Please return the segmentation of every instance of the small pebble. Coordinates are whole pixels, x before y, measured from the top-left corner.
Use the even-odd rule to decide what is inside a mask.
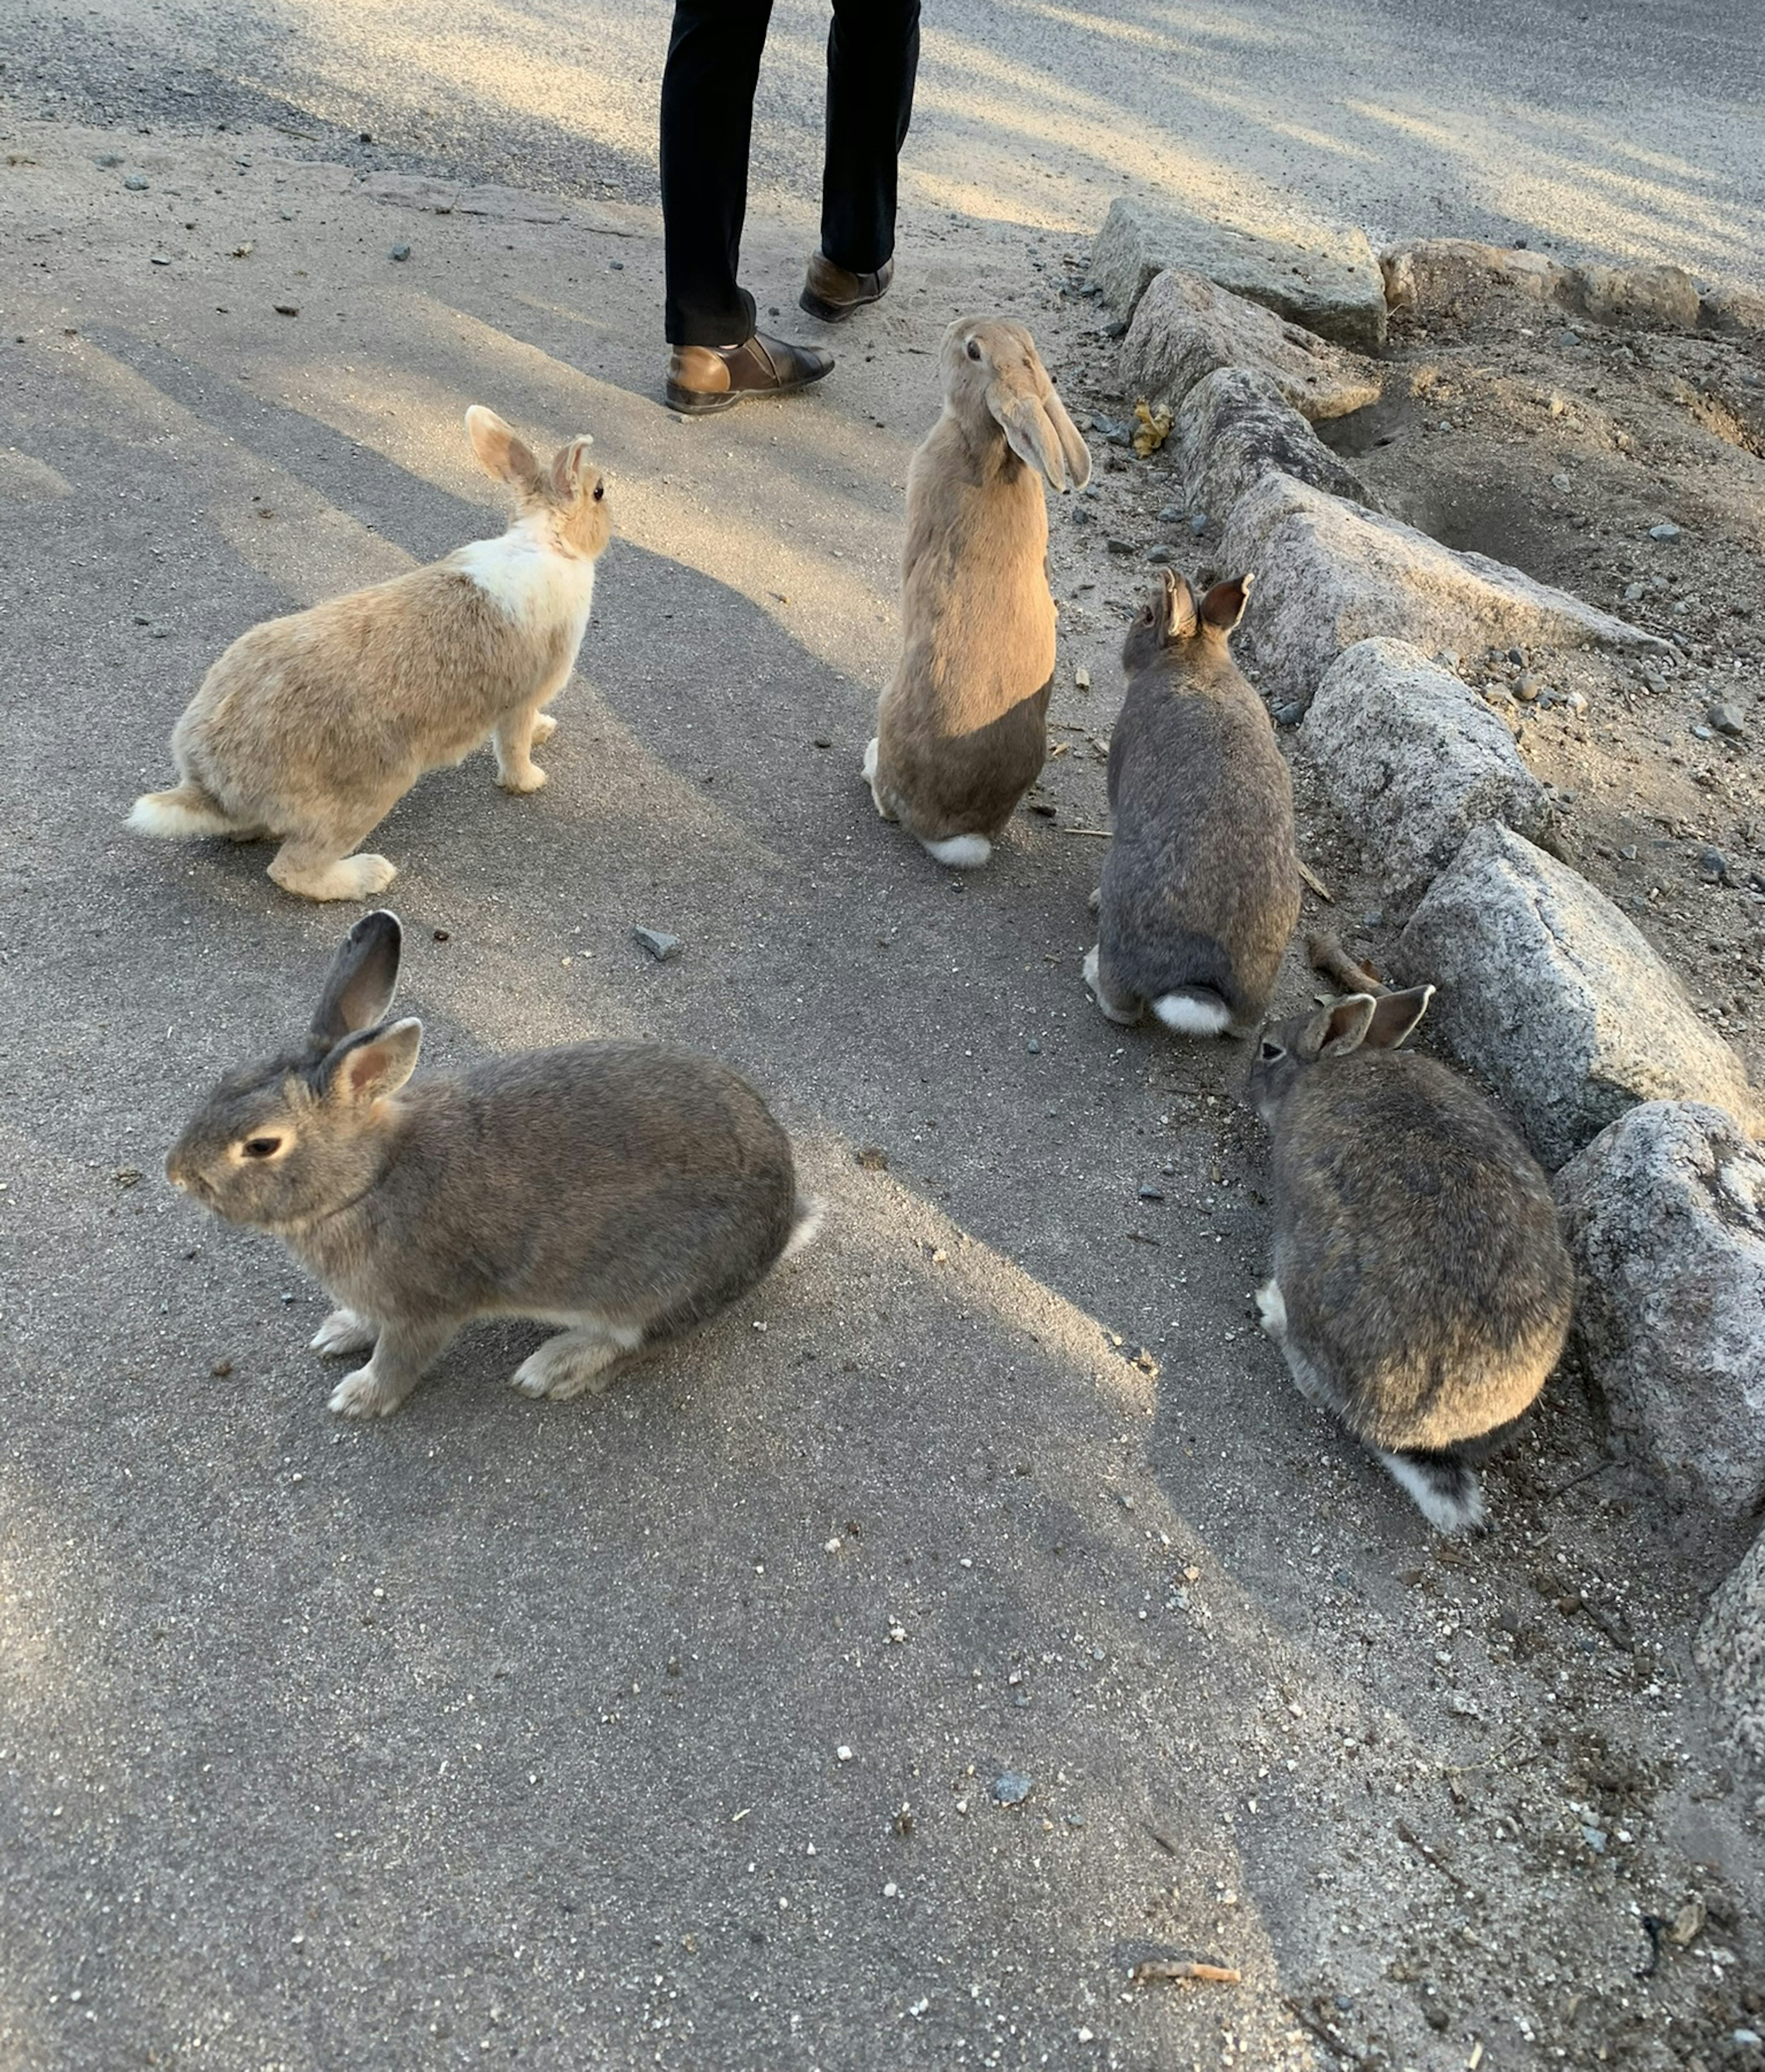
[[[1731,703],[1720,702],[1709,705],[1707,714],[1709,722],[1715,730],[1730,738],[1739,739],[1744,734],[1744,716],[1738,707]]]
[[[678,952],[681,945],[681,939],[675,935],[635,924],[632,931],[635,939],[659,962],[669,960]]]
[[[1028,1798],[1033,1787],[1033,1780],[1026,1774],[1007,1771],[1000,1775],[992,1785],[992,1794],[996,1802],[1002,1805],[1013,1805],[1021,1803]]]
[[[107,153],[97,155],[93,162],[102,169],[113,169],[124,162],[117,154]]]
[[[1516,647],[1511,647],[1507,652],[1507,659],[1516,666],[1524,666],[1525,657],[1522,650]]]
[[[1640,582],[1634,582],[1626,586],[1623,593],[1623,602],[1634,603],[1641,600],[1644,594],[1646,586]]]
[[[1188,520],[1190,529],[1194,535],[1199,536],[1205,533],[1208,529],[1209,521],[1206,513],[1197,512],[1191,515]]]
[[[1304,705],[1296,703],[1280,705],[1273,708],[1272,717],[1278,726],[1290,727],[1297,726],[1305,716],[1306,709]]]
[[[156,254],[150,255],[150,263],[153,265],[161,267],[168,267],[173,263],[169,255]]]
[[[1074,674],[1075,688],[1081,691],[1088,691],[1092,687],[1092,676],[1088,668],[1081,665],[1076,668]]]
[[[277,302],[273,306],[276,314],[292,318],[298,315],[298,305],[288,302]]]
[[[410,255],[411,248],[408,242],[400,242],[391,248],[389,256],[393,261],[406,261]]]
[[[1042,1054],[1043,1046],[1039,1039],[1033,1036],[1026,1040],[1025,1047],[1027,1054],[1033,1056]]]
[[[609,261],[609,270],[624,270],[624,263],[622,260],[615,259]]]
[[[1729,876],[1730,865],[1723,853],[1712,846],[1706,846],[1701,850],[1697,860],[1699,871],[1712,881],[1726,881]]]
[[[1552,487],[1561,493],[1567,493],[1572,487],[1571,478],[1565,473],[1559,472],[1553,475],[1550,478]]]
[[[1175,524],[1183,521],[1187,515],[1181,504],[1172,504],[1161,508],[1158,514],[1158,520],[1162,523]]]
[[[1562,701],[1578,717],[1586,712],[1589,701],[1585,693],[1579,691],[1575,691],[1567,694]]]
[[[1105,544],[1108,551],[1117,555],[1127,556],[1133,554],[1137,550],[1135,543],[1112,536],[1106,538]]]
[[[1681,528],[1670,521],[1664,521],[1649,528],[1648,537],[1657,541],[1672,541],[1681,536]]]
[[[1523,672],[1512,687],[1514,697],[1520,702],[1528,704],[1537,701],[1540,695],[1541,686],[1534,672],[1528,671]]]
[[[1154,565],[1171,565],[1175,557],[1172,550],[1167,547],[1159,546],[1148,550],[1146,559]]]
[[[146,191],[149,184],[146,178],[138,174],[126,175],[122,184],[125,190],[136,192]]]
[[[1141,1201],[1150,1202],[1162,1202],[1165,1198],[1163,1190],[1150,1183],[1142,1183],[1138,1189],[1138,1197]]]

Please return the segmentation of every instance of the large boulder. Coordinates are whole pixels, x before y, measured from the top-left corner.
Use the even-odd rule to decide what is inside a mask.
[[[1336,803],[1380,873],[1388,899],[1399,918],[1408,915],[1477,825],[1498,821],[1528,837],[1543,832],[1549,814],[1544,788],[1520,758],[1508,726],[1459,679],[1405,642],[1376,638],[1350,647],[1327,672],[1300,730],[1300,738]]]
[[[1709,1683],[1714,1707],[1738,1757],[1758,1776],[1765,1776],[1765,1533],[1762,1533],[1737,1569],[1714,1597],[1695,1642],[1694,1658]],[[1765,1812],[1765,1798],[1756,1803],[1755,1811]]]
[[[1751,1517],[1765,1490],[1765,1153],[1722,1109],[1689,1102],[1653,1101],[1631,1108],[1561,1170],[1555,1187],[1579,1279],[1577,1330],[1619,1426],[1640,1434],[1667,1478],[1694,1500],[1736,1520]]]
[[[1429,652],[1498,646],[1581,647],[1597,643],[1665,652],[1660,639],[1488,557],[1449,549],[1424,533],[1284,474],[1269,471],[1249,487],[1228,517],[1220,565],[1235,571],[1255,570],[1259,578],[1251,623],[1265,679],[1286,701],[1304,706],[1338,654],[1359,640],[1383,635],[1406,640]]]
[[[1186,498],[1191,510],[1211,514],[1229,513],[1251,486],[1271,471],[1305,482],[1329,494],[1367,501],[1369,493],[1352,467],[1322,442],[1302,415],[1285,399],[1273,380],[1261,372],[1230,366],[1214,370],[1191,388],[1177,410],[1172,438],[1183,476]]]
[[[1175,266],[1187,269],[1330,339],[1360,351],[1375,352],[1384,343],[1386,325],[1385,296],[1379,263],[1363,232],[1351,228],[1314,234],[1302,242],[1286,242],[1252,236],[1191,217],[1170,216],[1124,198],[1117,199],[1093,242],[1090,276],[1121,317],[1129,319],[1156,276]]]
[[[1201,379],[1219,368],[1245,368],[1268,377],[1285,401],[1314,422],[1347,414],[1377,401],[1381,390],[1377,370],[1370,364],[1253,302],[1217,287],[1202,274],[1175,266],[1156,276],[1141,298],[1121,351],[1124,393],[1175,408]]]
[[[1442,989],[1432,1018],[1445,1042],[1467,1065],[1495,1084],[1544,1163],[1555,1170],[1637,1102],[1692,1100],[1722,1108],[1749,1127],[1757,1127],[1759,1108],[1738,1057],[1697,1018],[1683,985],[1615,906],[1573,870],[1504,826],[1489,823],[1472,830],[1451,865],[1434,881],[1399,939],[1399,963],[1409,982],[1434,981]]]

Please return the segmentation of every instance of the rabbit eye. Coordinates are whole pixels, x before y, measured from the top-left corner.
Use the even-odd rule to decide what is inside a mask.
[[[971,360],[978,361],[982,358],[981,348],[977,340],[970,338],[966,345],[967,356]]]
[[[597,482],[593,492],[594,501],[603,500],[605,493],[605,486],[603,482]]]
[[[261,1161],[273,1157],[282,1148],[282,1138],[276,1136],[257,1136],[245,1141],[242,1147],[245,1156],[251,1159]]]
[[[1261,1043],[1259,1054],[1262,1062],[1271,1063],[1277,1062],[1286,1054],[1284,1047],[1277,1042],[1265,1039]]]

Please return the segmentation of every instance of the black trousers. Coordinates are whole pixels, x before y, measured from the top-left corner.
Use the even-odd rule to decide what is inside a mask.
[[[743,342],[755,330],[755,304],[736,279],[746,204],[752,108],[772,0],[677,0],[660,102],[660,175],[665,236],[665,336],[673,345],[722,346]],[[919,48],[920,0],[834,0],[829,40],[821,251],[832,263],[855,273],[874,272],[893,254],[896,211],[898,156],[910,121]]]

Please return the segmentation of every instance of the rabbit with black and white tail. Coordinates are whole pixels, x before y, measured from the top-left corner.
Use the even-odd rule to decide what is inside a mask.
[[[1055,661],[1055,610],[1047,575],[1047,519],[1043,486],[1083,487],[1091,475],[1089,454],[1048,377],[1028,331],[1016,323],[962,319],[948,327],[940,351],[944,409],[909,466],[903,588],[903,652],[894,678],[878,702],[877,735],[868,745],[862,771],[879,814],[904,826],[940,864],[965,870],[983,865],[1017,805],[1047,760],[1046,716]]]
[[[1546,1178],[1522,1141],[1480,1093],[1441,1063],[1398,1048],[1426,1012],[1433,987],[1352,996],[1264,1031],[1245,1093],[1272,1133],[1275,1235],[1273,1276],[1257,1296],[1264,1328],[1281,1347],[1301,1392],[1335,1414],[1374,1453],[1437,1528],[1448,1533],[1484,1523],[1484,1504],[1473,1466],[1504,1444],[1557,1363],[1570,1327],[1574,1279]]]
[[[592,608],[596,563],[611,534],[604,477],[588,458],[589,438],[570,441],[543,465],[496,413],[475,405],[466,414],[466,430],[481,465],[514,492],[518,515],[500,537],[473,542],[431,565],[247,631],[214,664],[174,729],[171,745],[181,783],[136,800],[127,824],[149,837],[278,840],[268,875],[285,890],[315,900],[366,899],[385,890],[397,870],[384,856],[352,853],[426,771],[460,762],[488,738],[494,747],[499,783],[511,793],[532,793],[547,782],[530,751],[554,732],[556,720],[542,709],[569,681]]]
[[[1168,1029],[1188,1035],[1253,1034],[1265,1012],[1301,906],[1290,776],[1259,696],[1238,670],[1227,644],[1245,610],[1252,578],[1218,583],[1199,599],[1184,576],[1167,569],[1160,590],[1131,623],[1121,650],[1129,689],[1111,738],[1107,789],[1115,826],[1098,893],[1099,940],[1084,960],[1084,979],[1105,1017],[1121,1023],[1138,1022],[1146,1005]]]
[[[604,1389],[619,1357],[690,1329],[741,1297],[816,1233],[820,1207],[797,1192],[790,1142],[751,1086],[724,1066],[681,1050],[629,1042],[596,1042],[511,1055],[413,1080],[422,1031],[417,1019],[388,1020],[402,941],[397,918],[381,910],[358,921],[335,960],[304,1044],[224,1079],[186,1128],[166,1160],[171,1182],[226,1220],[276,1233],[339,1304],[312,1342],[321,1354],[368,1355],[332,1392],[330,1408],[348,1416],[389,1416],[463,1326],[486,1316],[518,1316],[564,1326],[516,1370],[512,1385],[525,1395],[558,1399]]]

